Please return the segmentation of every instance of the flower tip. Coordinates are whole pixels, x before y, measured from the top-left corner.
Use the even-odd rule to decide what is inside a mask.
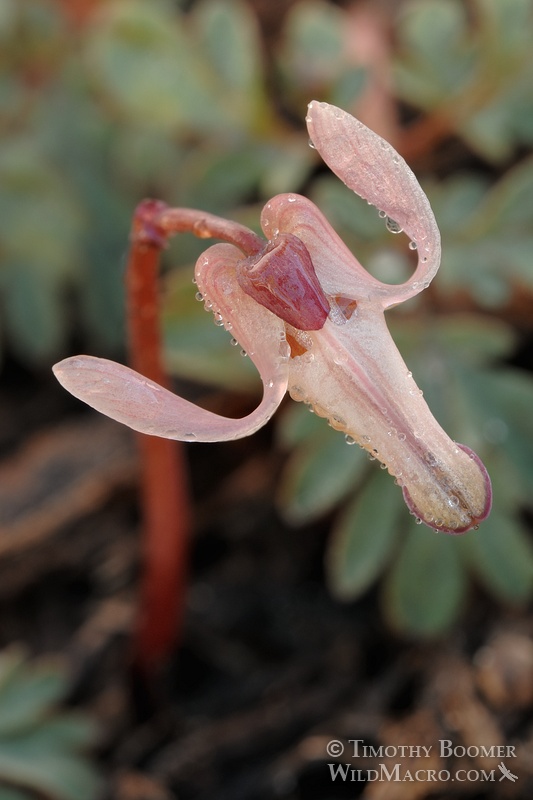
[[[489,516],[492,505],[492,491],[491,480],[485,467],[478,455],[467,446],[457,443],[458,448],[466,454],[471,468],[466,482],[457,485],[454,490],[450,490],[447,483],[445,489],[446,496],[444,503],[440,501],[427,501],[427,509],[415,503],[407,487],[403,487],[404,500],[414,516],[429,527],[439,532],[451,534],[463,534],[473,529],[477,530],[480,524]]]

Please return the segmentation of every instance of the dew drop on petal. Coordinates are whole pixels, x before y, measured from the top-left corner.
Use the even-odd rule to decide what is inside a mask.
[[[346,444],[350,445],[354,445],[356,443],[355,439],[351,436],[347,434],[344,438],[345,438],[345,440]]]
[[[409,249],[413,250],[413,251],[417,249],[417,243],[414,241],[410,241],[409,244]]]
[[[387,216],[386,219],[386,225],[387,229],[390,233],[397,234],[401,233],[403,230],[401,226],[396,221],[391,218]]]
[[[204,298],[203,294],[202,293],[198,291],[195,295],[195,299],[198,301],[202,301]]]

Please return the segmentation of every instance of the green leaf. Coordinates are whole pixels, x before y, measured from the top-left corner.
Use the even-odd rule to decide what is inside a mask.
[[[101,782],[97,777],[93,767],[70,753],[66,755],[58,755],[45,746],[45,734],[38,743],[31,740],[0,740],[0,776],[10,783],[31,789],[53,800],[92,800],[97,797],[101,787]]]
[[[466,587],[465,572],[462,564],[457,540],[451,536],[430,531],[424,526],[417,526],[412,522],[405,541],[385,582],[383,599],[385,615],[394,628],[406,634],[424,637],[432,637],[443,633],[454,621],[464,601]]]
[[[496,507],[476,532],[466,535],[462,543],[467,560],[473,571],[490,592],[506,603],[523,604],[531,598],[533,591],[533,547],[525,529],[512,515]]]
[[[399,521],[403,505],[402,494],[389,474],[384,470],[376,469],[360,489],[337,521],[332,531],[326,559],[329,584],[333,593],[342,600],[354,599],[366,591],[379,576],[392,556],[399,530]]]
[[[402,57],[396,65],[397,84],[401,97],[429,109],[436,106],[444,99],[448,100],[458,92],[469,78],[473,64],[472,48],[467,36],[466,12],[463,4],[457,0],[427,0],[423,2],[406,4],[398,23],[398,35]]]
[[[186,29],[184,14],[176,15],[169,3],[158,0],[149,4],[138,0],[120,0],[102,9],[98,23],[84,42],[86,68],[98,85],[130,120],[143,127],[153,127],[170,132],[184,125],[202,126],[206,124],[211,126],[218,118],[219,102],[209,88],[209,74]]]
[[[280,61],[288,83],[299,87],[302,92],[311,93],[321,90],[330,85],[341,73],[344,66],[343,43],[346,20],[344,12],[327,3],[316,0],[295,4],[285,22],[283,50],[280,54]]]
[[[300,524],[318,518],[332,509],[359,482],[367,467],[366,453],[354,446],[347,446],[342,433],[329,429],[325,420],[320,419],[324,427],[324,432],[306,442],[291,454],[284,468],[279,487],[278,504],[284,516],[294,524]]]
[[[276,429],[278,441],[281,447],[288,449],[303,444],[308,440],[312,440],[316,436],[320,437],[325,435],[332,436],[335,432],[327,428],[324,419],[309,411],[309,407],[299,402],[288,401],[280,414],[276,415],[277,425]]]
[[[34,669],[19,667],[8,679],[3,681],[0,687],[0,737],[5,737],[33,725],[41,719],[50,706],[58,702],[66,690],[66,685],[64,672],[58,664],[52,663],[46,664],[41,661]]]
[[[196,5],[193,11],[193,27],[196,31],[196,43],[208,62],[213,74],[213,81],[216,93],[224,97],[225,113],[236,120],[245,128],[252,128],[256,126],[258,117],[263,113],[262,78],[261,50],[255,15],[251,13],[248,5],[239,1],[233,2],[226,0],[208,0]]]
[[[0,784],[12,786],[0,790],[0,798],[17,800],[28,795],[20,790],[26,789],[48,800],[95,800],[101,790],[101,782],[93,766],[79,752],[95,742],[96,729],[93,723],[84,715],[58,711],[57,702],[67,689],[67,677],[58,664],[46,659],[28,663],[22,649],[12,648],[0,653]]]
[[[531,413],[533,406],[533,380],[529,375],[510,368],[490,372],[477,370],[465,373],[462,383],[466,399],[469,404],[471,417],[476,419],[480,430],[485,432],[485,437],[503,450],[507,459],[512,465],[517,475],[524,497],[529,499],[533,484],[533,450],[530,445],[533,440],[533,417]],[[496,432],[497,436],[496,441],[490,432]]]
[[[33,792],[31,795],[24,791],[15,788],[1,787],[0,785],[0,800],[30,800],[34,797]]]

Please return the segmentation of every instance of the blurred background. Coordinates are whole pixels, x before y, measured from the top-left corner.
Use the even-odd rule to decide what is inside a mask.
[[[241,0],[0,0],[0,800],[165,800],[172,797],[226,800],[465,797],[526,798],[533,790],[533,504],[533,0]],[[392,334],[434,413],[449,434],[478,452],[493,480],[494,508],[478,531],[452,538],[415,524],[391,478],[305,407],[287,400],[268,426],[250,439],[228,444],[187,446],[185,453],[194,530],[183,633],[158,673],[137,681],[131,670],[131,638],[137,619],[143,523],[139,505],[139,456],[131,433],[82,407],[54,382],[50,366],[61,357],[84,352],[125,361],[124,272],[132,210],[146,196],[219,214],[258,229],[261,206],[276,193],[296,190],[315,201],[369,272],[391,283],[404,281],[414,266],[406,237],[391,235],[377,213],[332,176],[309,146],[304,119],[310,99],[327,100],[353,113],[392,143],[414,169],[430,199],[443,237],[442,268],[428,290],[387,315]],[[166,252],[162,278],[164,360],[180,392],[229,416],[246,414],[257,404],[261,388],[252,366],[195,299],[193,264],[206,245],[184,234]],[[466,747],[513,745],[517,757],[506,762],[518,781],[483,781],[386,784],[364,780],[377,759],[339,759],[364,772],[357,782],[332,781],[325,744],[330,740],[364,739],[369,745],[433,745],[434,760],[413,761],[412,768],[496,770],[499,759],[437,756],[439,738]]]

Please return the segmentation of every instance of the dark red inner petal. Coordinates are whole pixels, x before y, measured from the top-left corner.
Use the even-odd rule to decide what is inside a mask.
[[[239,284],[245,292],[263,306],[294,327],[301,330],[320,330],[324,325],[330,310],[329,303],[319,282],[308,250],[299,238],[291,234],[279,234],[273,241],[269,242],[262,254],[246,259],[238,273]]]

